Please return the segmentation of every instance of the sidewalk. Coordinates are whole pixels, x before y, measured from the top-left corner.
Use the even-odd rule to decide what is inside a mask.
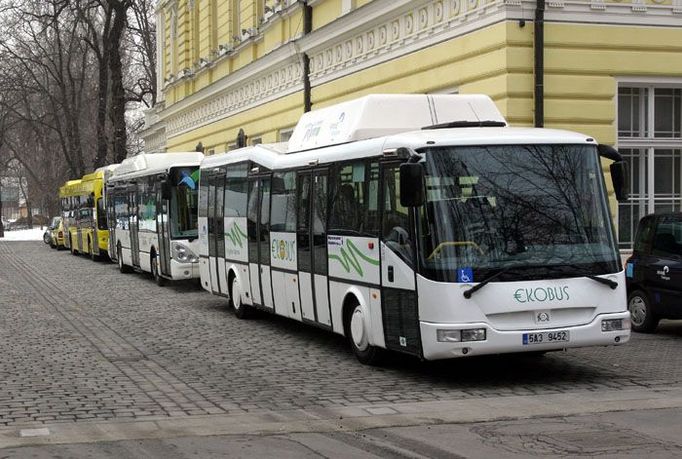
[[[295,410],[246,415],[193,417],[186,419],[159,419],[155,421],[64,424],[0,429],[0,448],[30,447],[3,451],[3,456],[12,457],[36,453],[38,457],[69,456],[112,457],[113,452],[125,450],[127,457],[167,457],[165,450],[172,447],[174,454],[169,457],[212,456],[243,457],[244,452],[250,457],[276,456],[281,457],[387,457],[514,457],[588,456],[597,454],[608,457],[679,457],[682,453],[682,438],[679,434],[682,423],[682,385],[661,389],[636,389],[611,392],[581,392],[547,395],[476,398],[446,402],[407,403],[329,409]]]

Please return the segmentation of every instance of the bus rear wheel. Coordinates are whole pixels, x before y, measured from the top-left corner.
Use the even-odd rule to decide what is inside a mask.
[[[157,285],[161,287],[166,284],[166,279],[161,276],[159,268],[158,260],[158,256],[156,252],[152,252],[151,257],[150,264],[151,268],[152,276]]]
[[[369,333],[366,326],[365,313],[359,302],[355,301],[348,310],[346,321],[346,333],[353,351],[357,359],[362,363],[368,365],[379,365],[385,356],[385,350],[369,344]]]
[[[238,280],[237,281],[236,276],[232,281],[230,287],[230,300],[232,304],[234,310],[235,316],[241,319],[247,319],[253,317],[253,309],[251,306],[243,304],[241,300],[241,292]]]

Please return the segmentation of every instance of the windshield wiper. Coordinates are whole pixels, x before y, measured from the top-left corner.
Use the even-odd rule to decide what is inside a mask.
[[[618,283],[612,280],[591,275],[587,274],[584,274],[584,277],[586,277],[595,281],[601,283],[610,287],[610,288],[615,290],[618,286]]]
[[[618,286],[618,283],[612,280],[584,273],[578,272],[576,273],[580,276],[588,278],[602,284],[606,285],[615,290]],[[569,266],[546,266],[546,268],[555,270],[560,269],[562,270]]]
[[[490,276],[471,288],[463,292],[463,296],[467,299],[471,298],[472,294],[479,290],[492,281],[501,275],[508,272],[514,270],[517,266],[511,266],[502,269],[496,273]]]

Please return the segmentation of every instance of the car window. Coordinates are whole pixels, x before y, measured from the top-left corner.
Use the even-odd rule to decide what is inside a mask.
[[[660,219],[654,235],[652,246],[652,254],[659,256],[668,256],[673,255],[678,256],[682,256],[682,217],[670,216],[663,216]]]
[[[651,217],[644,217],[640,222],[638,226],[636,237],[634,245],[634,251],[643,253],[648,254],[651,250],[651,246],[652,238],[654,227],[655,220]]]

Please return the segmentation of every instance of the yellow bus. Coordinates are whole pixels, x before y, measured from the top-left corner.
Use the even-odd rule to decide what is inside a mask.
[[[103,198],[104,194],[103,190],[105,173],[103,169],[99,169],[94,172],[84,175],[81,180],[81,196],[82,204],[78,214],[76,225],[77,227],[77,236],[75,239],[78,245],[78,252],[82,254],[89,255],[94,260],[98,259],[101,253],[107,253],[108,245],[108,229],[106,219],[106,213]]]
[[[74,252],[71,243],[74,240],[73,235],[77,232],[76,223],[76,216],[77,212],[80,207],[81,179],[67,181],[59,190],[59,195],[63,221],[64,231],[64,246]]]
[[[104,187],[105,181],[117,165],[100,168],[94,172],[85,175],[79,180],[68,181],[60,190],[60,196],[63,200],[63,215],[68,226],[65,230],[65,246],[69,248],[72,254],[82,254],[89,255],[94,261],[102,255],[108,255],[109,234],[107,222]]]

